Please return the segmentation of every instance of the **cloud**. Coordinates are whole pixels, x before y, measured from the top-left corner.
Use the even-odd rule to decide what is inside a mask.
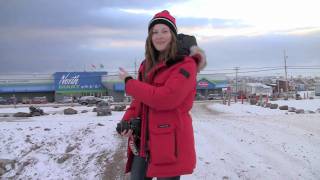
[[[0,73],[36,72],[75,71],[84,70],[89,64],[103,64],[107,70],[114,71],[119,65],[130,69],[134,69],[134,61],[142,61],[144,54],[144,44],[147,34],[147,26],[154,13],[167,8],[177,19],[178,31],[183,33],[196,35],[200,46],[206,50],[209,62],[207,68],[228,68],[238,66],[255,66],[260,67],[269,64],[277,66],[282,64],[282,52],[285,48],[289,56],[288,63],[292,65],[301,63],[312,64],[317,64],[320,60],[317,46],[320,41],[319,26],[298,27],[271,31],[270,28],[256,27],[239,16],[233,14],[242,12],[241,6],[232,8],[241,8],[235,12],[231,9],[225,8],[227,4],[210,6],[192,1],[166,1],[132,0],[120,1],[80,0],[76,2],[70,1],[31,0],[26,1],[12,0],[8,1],[0,1]],[[222,11],[229,16],[217,16]],[[210,10],[205,11],[204,7]],[[187,7],[188,4],[193,6]]]

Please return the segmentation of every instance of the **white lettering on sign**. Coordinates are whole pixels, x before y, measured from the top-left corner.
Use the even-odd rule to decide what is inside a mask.
[[[79,82],[80,75],[76,75],[69,77],[70,75],[70,73],[66,75],[62,75],[62,76],[59,82],[60,85],[77,85]]]
[[[197,84],[201,87],[208,87],[209,84],[207,83],[209,82],[201,81]]]

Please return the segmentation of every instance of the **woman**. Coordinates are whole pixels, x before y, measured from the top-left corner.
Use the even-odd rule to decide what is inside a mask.
[[[124,131],[120,134],[129,137],[128,150],[128,158],[126,172],[131,172],[131,180],[151,179],[156,176],[160,180],[174,180],[179,179],[182,174],[191,174],[195,168],[196,160],[192,122],[189,112],[191,110],[196,90],[196,79],[197,71],[205,66],[205,61],[204,56],[199,49],[195,48],[192,49],[194,57],[189,56],[179,55],[177,49],[177,30],[174,17],[166,10],[156,14],[150,22],[148,27],[149,33],[146,42],[146,46],[145,59],[140,66],[138,80],[133,79],[122,67],[119,74],[120,79],[125,80],[125,90],[127,94],[133,97],[133,101],[124,115],[123,120],[128,121],[137,117],[141,118],[141,133],[132,135],[132,130]]]

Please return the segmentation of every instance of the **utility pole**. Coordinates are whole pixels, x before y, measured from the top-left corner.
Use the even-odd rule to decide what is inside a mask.
[[[135,58],[134,65],[134,74],[137,79],[137,62]]]
[[[236,82],[236,87],[235,98],[235,102],[237,102],[238,90],[238,73],[239,67],[235,67],[236,74],[235,78]]]
[[[236,74],[235,78],[236,84],[236,95],[238,92],[238,73],[239,67],[235,67]]]
[[[285,82],[286,87],[286,91],[288,91],[288,86],[287,71],[287,66],[286,62],[288,57],[286,54],[286,50],[284,50],[284,64],[285,72],[285,76],[286,84]]]

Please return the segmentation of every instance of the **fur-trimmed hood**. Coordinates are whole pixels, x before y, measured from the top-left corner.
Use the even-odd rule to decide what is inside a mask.
[[[190,49],[190,56],[191,56],[195,59],[197,63],[197,67],[198,73],[205,68],[207,64],[205,52],[200,48],[197,46],[192,46]]]
[[[205,68],[207,64],[205,52],[200,48],[197,46],[193,46],[190,48],[190,52],[189,56],[190,56],[196,61],[197,65],[197,71],[198,73]],[[167,66],[171,66],[175,64],[184,60],[184,56],[179,54],[175,60],[168,60],[166,63]]]

